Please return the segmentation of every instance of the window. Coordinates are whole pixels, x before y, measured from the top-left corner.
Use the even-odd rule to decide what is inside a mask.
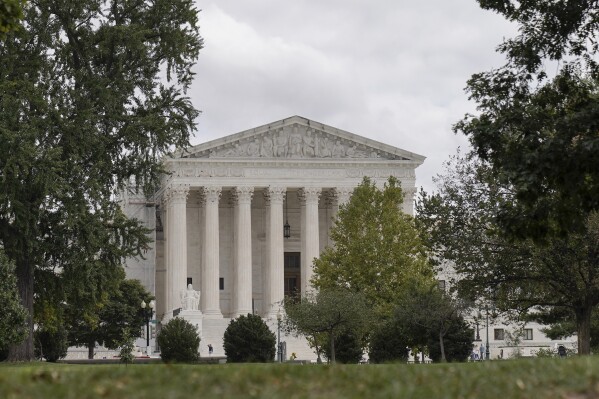
[[[285,280],[285,284],[284,291],[288,296],[297,292],[299,288],[297,283],[297,277],[286,277]]]
[[[495,330],[494,328],[494,339],[497,340],[504,340],[504,329],[500,328],[496,328]]]
[[[524,329],[524,340],[533,340],[533,330],[531,329]]]
[[[300,259],[300,252],[285,252],[284,255],[284,268],[287,269],[300,269],[301,265]]]
[[[297,294],[301,289],[301,261],[300,252],[284,252],[284,296],[293,296]]]
[[[219,278],[219,288],[220,290],[224,290],[224,278],[220,277],[222,278]]]
[[[192,284],[192,279],[191,277],[187,277],[187,283],[186,285]]]
[[[438,280],[438,289],[442,291],[445,291],[446,289],[446,281],[444,280]]]

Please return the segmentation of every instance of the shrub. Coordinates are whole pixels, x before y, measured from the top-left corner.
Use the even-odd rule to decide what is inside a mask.
[[[556,357],[558,356],[556,351],[550,348],[539,348],[538,350],[533,353],[537,357],[547,358]]]
[[[354,364],[359,363],[363,355],[363,351],[362,344],[352,331],[344,331],[334,338],[335,352],[335,361],[344,364]],[[330,341],[327,339],[323,346],[324,352],[327,359],[331,359],[331,354]]]
[[[8,349],[7,347],[3,348],[0,347],[0,362],[6,361],[8,358]]]
[[[408,346],[409,341],[397,323],[393,321],[387,321],[378,327],[371,336],[369,354],[370,362],[375,363],[397,362],[399,361],[403,362],[407,361],[409,351]]]
[[[134,349],[134,340],[131,335],[128,329],[124,329],[120,352],[120,362],[126,365],[133,363],[134,359],[133,351]]]
[[[228,362],[269,362],[273,361],[276,353],[275,344],[276,342],[275,335],[258,315],[247,314],[231,321],[224,334],[224,349]]]
[[[40,359],[44,358],[49,362],[55,362],[62,358],[66,357],[68,349],[68,335],[66,330],[61,326],[54,330],[41,328],[34,332],[34,353],[36,357]]]
[[[444,337],[444,348],[447,363],[456,361],[461,362],[466,361],[471,353],[474,333],[472,329],[462,317],[456,317],[449,321],[451,324],[447,332]],[[428,346],[430,358],[435,362],[441,361],[441,353],[438,333],[432,332],[429,337]]]
[[[161,351],[161,357],[164,362],[193,362],[198,360],[198,351],[200,340],[196,327],[182,318],[176,317],[163,326],[157,337],[157,342]]]

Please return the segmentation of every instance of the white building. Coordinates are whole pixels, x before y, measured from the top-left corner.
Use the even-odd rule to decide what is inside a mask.
[[[577,352],[577,337],[573,336],[558,340],[552,340],[545,335],[543,331],[545,326],[536,322],[515,322],[504,316],[496,314],[490,307],[480,303],[480,309],[473,309],[466,317],[467,321],[475,328],[475,339],[473,343],[473,352],[480,357],[481,345],[485,356],[488,349],[490,359],[505,359],[517,357],[535,357],[539,351],[557,351],[558,346],[564,346],[571,353]],[[437,275],[440,289],[449,290],[451,284],[458,277],[450,263],[445,263]]]
[[[231,318],[250,313],[260,314],[276,330],[276,320],[281,301],[288,292],[309,290],[313,259],[330,243],[329,230],[339,205],[348,200],[352,190],[367,176],[381,185],[391,176],[398,177],[405,194],[404,211],[412,215],[415,190],[415,169],[425,160],[422,156],[301,117],[295,116],[179,151],[163,162],[169,174],[165,175],[155,197],[150,199],[127,195],[122,200],[127,215],[140,219],[155,232],[155,247],[141,260],[131,260],[127,265],[127,277],[140,279],[156,297],[157,319],[164,322],[179,314],[198,326],[202,339],[200,352],[203,357],[208,355],[207,345],[212,344],[215,355],[223,355],[222,336]],[[287,355],[295,352],[300,359],[313,359],[315,355],[302,340],[283,337],[287,344]],[[188,283],[201,292],[198,308],[182,299]],[[286,223],[290,226],[290,238],[283,237]]]

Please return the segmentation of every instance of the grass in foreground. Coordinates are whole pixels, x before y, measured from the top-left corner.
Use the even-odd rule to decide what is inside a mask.
[[[567,359],[526,359],[514,361],[497,361],[482,363],[420,365],[395,364],[391,365],[288,365],[270,364],[232,365],[56,365],[37,363],[29,365],[0,364],[0,398],[8,399],[41,398],[170,398],[245,398],[252,397],[275,398],[433,398],[552,398],[579,399],[599,397],[599,356]]]

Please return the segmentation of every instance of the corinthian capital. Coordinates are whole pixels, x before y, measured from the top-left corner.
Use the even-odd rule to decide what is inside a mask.
[[[322,189],[317,187],[304,187],[298,191],[298,195],[300,199],[303,203],[313,202],[317,203],[321,193]]]
[[[254,191],[254,187],[250,186],[237,186],[232,191],[232,198],[234,203],[250,203],[253,196]]]
[[[350,187],[338,187],[334,189],[334,195],[336,199],[338,205],[344,204],[348,202],[352,194],[354,189]]]
[[[218,186],[204,186],[203,189],[203,197],[205,202],[208,203],[218,203],[221,195],[222,187]]]
[[[166,203],[179,202],[185,202],[189,193],[189,185],[183,184],[170,184],[165,190],[163,197]]]
[[[272,203],[282,203],[286,193],[286,187],[274,186],[268,186],[264,191],[264,198],[268,205]]]

